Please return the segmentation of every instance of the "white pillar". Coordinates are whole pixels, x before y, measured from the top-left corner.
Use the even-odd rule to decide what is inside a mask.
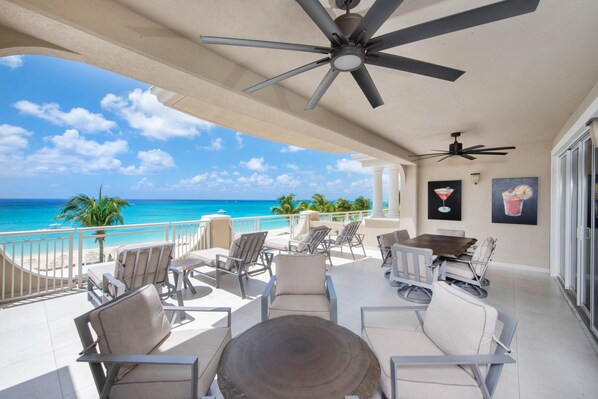
[[[388,217],[391,218],[399,218],[399,207],[398,209],[399,201],[399,191],[398,182],[399,174],[398,167],[394,166],[388,169],[389,181],[389,195],[388,204],[389,208]]]
[[[384,217],[383,213],[382,190],[382,177],[383,167],[372,167],[373,177],[373,185],[372,208],[372,215],[371,217],[375,218],[380,217]]]

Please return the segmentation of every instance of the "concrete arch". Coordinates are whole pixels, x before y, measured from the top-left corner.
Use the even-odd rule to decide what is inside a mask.
[[[56,45],[30,36],[26,34],[19,32],[4,26],[0,26],[0,57],[19,55],[42,55],[71,60],[81,62],[85,62],[84,57],[78,54]]]

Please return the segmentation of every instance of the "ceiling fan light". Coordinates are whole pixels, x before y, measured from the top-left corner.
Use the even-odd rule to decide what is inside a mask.
[[[363,59],[357,55],[353,54],[347,54],[345,55],[341,55],[335,58],[332,63],[335,69],[342,71],[352,71],[358,69],[363,64]]]

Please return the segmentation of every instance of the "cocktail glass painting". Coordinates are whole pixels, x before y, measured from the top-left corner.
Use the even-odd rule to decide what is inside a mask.
[[[538,177],[526,177],[524,178],[509,178],[493,179],[492,184],[492,223],[499,223],[537,225],[537,217]]]
[[[428,219],[454,220],[461,221],[461,180],[452,180],[450,181],[428,181]]]

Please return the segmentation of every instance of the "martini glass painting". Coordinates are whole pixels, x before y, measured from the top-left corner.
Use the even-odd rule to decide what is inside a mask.
[[[450,207],[445,206],[445,202],[448,198],[453,192],[455,190],[449,187],[445,187],[447,188],[439,188],[434,190],[438,197],[442,200],[443,204],[442,206],[438,208],[438,211],[442,213],[447,213],[451,211]]]

